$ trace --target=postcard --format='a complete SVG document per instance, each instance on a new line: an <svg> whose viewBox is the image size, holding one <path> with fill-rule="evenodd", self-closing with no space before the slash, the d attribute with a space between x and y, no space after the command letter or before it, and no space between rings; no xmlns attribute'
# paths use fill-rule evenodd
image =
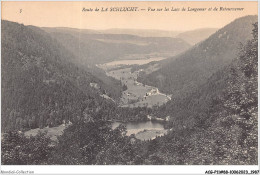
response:
<svg viewBox="0 0 260 175"><path fill-rule="evenodd" d="M213 174L259 174L258 136L258 1L75 1L2 1L1 6L1 174L137 174L178 174L182 173Z"/></svg>

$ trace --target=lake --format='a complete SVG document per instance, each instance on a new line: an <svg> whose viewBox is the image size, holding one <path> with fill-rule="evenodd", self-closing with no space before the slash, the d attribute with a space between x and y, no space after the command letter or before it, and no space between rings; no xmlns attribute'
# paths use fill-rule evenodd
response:
<svg viewBox="0 0 260 175"><path fill-rule="evenodd" d="M158 88L142 84L142 83L137 81L138 76L140 71L146 71L146 69L151 69L150 72L157 68L151 65L143 69L132 72L131 67L124 67L124 65L133 65L137 64L139 65L146 64L153 61L160 61L166 58L160 57L155 57L150 59L128 60L122 60L114 61L104 64L98 65L98 67L106 71L107 75L121 81L121 83L127 86L126 90L122 92L119 105L121 107L128 107L132 108L137 107L147 107L160 106L171 100L171 95L161 93ZM137 139L144 140L148 140L156 138L156 136L162 136L168 132L164 127L164 122L160 121L142 121L140 122L129 122L125 123L117 122L112 123L112 129L114 129L121 124L125 124L127 131L126 135L131 136L129 135L134 134ZM111 69L116 68L118 69Z"/></svg>
<svg viewBox="0 0 260 175"><path fill-rule="evenodd" d="M121 124L127 125L126 126L127 131L126 135L129 136L132 134L135 134L135 137L138 139L143 140L147 140L156 138L156 136L161 136L167 133L167 131L164 127L164 122L156 121L142 121L138 122L125 122L127 123L116 122L112 123L112 129L114 129L120 125Z"/></svg>
<svg viewBox="0 0 260 175"><path fill-rule="evenodd" d="M160 61L165 59L165 57L152 57L154 58L145 59L129 60L120 60L114 61L104 64L106 66L110 66L125 65L136 65L134 64L140 65L147 64L154 61Z"/></svg>

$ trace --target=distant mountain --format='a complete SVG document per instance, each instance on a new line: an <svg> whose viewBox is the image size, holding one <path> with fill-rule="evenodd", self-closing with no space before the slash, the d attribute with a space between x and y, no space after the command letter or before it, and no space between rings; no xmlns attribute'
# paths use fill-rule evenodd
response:
<svg viewBox="0 0 260 175"><path fill-rule="evenodd" d="M183 31L169 31L161 30L137 29L108 29L106 30L99 30L99 32L106 34L125 34L134 35L142 37L171 37L175 38L178 34L182 32Z"/></svg>
<svg viewBox="0 0 260 175"><path fill-rule="evenodd" d="M253 25L251 25L257 21L257 16L248 16L237 19L216 32L207 39L199 44L195 46L183 53L175 57L165 60L161 61L161 68L158 70L150 74L139 77L139 81L141 81L147 84L152 85L157 87L164 92L173 94L173 96L181 96L185 94L191 92L205 82L211 75L225 66L231 63L231 60L235 58L237 54L237 50L241 44L239 43L244 43L248 40L252 38L252 31Z"/></svg>
<svg viewBox="0 0 260 175"><path fill-rule="evenodd" d="M55 40L47 33L37 27L31 28L14 22L2 21L2 46L1 50L2 62L1 66L2 78L1 88L2 92L1 106L2 111L1 115L2 123L2 130L26 129L48 126L54 126L62 123L62 120L73 120L78 116L82 116L82 112L89 103L95 104L104 103L107 101L99 96L104 93L121 94L120 85L115 87L109 85L100 80L87 71L71 63L75 56L59 43ZM97 84L97 88L93 88L92 84Z"/></svg>
<svg viewBox="0 0 260 175"><path fill-rule="evenodd" d="M42 29L50 33L71 33L75 32L77 33L93 35L91 38L93 39L97 37L102 40L102 37L111 36L123 39L123 38L128 39L125 37L129 37L133 39L138 39L139 37L152 38L178 38L182 39L188 43L192 45L193 45L207 38L218 30L217 28L205 28L188 31L182 32L184 31L169 31L159 30L137 29L108 29L104 30L82 29L61 27L52 28L44 27Z"/></svg>
<svg viewBox="0 0 260 175"><path fill-rule="evenodd" d="M161 30L143 29L129 29L115 28L102 30L86 29L69 28L65 27L59 27L53 28L43 27L44 30L50 32L61 32L59 31L68 32L80 32L86 34L108 34L127 35L133 35L141 37L169 37L176 38L177 35L183 32L184 31L171 31Z"/></svg>
<svg viewBox="0 0 260 175"><path fill-rule="evenodd" d="M219 29L215 28L203 28L201 29L200 29L184 32L177 35L176 38L180 38L192 45L196 44L206 39L211 35L217 31Z"/></svg>
<svg viewBox="0 0 260 175"><path fill-rule="evenodd" d="M56 27L50 28L46 27L42 27L43 30L47 32L80 32L86 34L102 34L102 32L97 31L99 30L85 29L70 28L68 27ZM31 27L35 27L33 26L28 26Z"/></svg>
<svg viewBox="0 0 260 175"><path fill-rule="evenodd" d="M191 45L179 38L161 37L141 37L133 35L123 34L106 34L90 33L85 30L70 29L58 28L42 28L46 31L51 34L51 36L57 40L65 47L69 50L75 55L76 55L80 64L92 64L103 63L115 60L124 59L145 59L155 55L160 55L166 54L168 58L168 56L172 56L180 53L187 50Z"/></svg>

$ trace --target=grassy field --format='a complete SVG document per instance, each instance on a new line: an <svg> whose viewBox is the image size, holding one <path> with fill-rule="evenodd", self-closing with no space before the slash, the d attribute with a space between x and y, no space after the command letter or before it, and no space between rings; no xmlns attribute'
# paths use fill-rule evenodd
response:
<svg viewBox="0 0 260 175"><path fill-rule="evenodd" d="M66 126L62 124L63 125L61 125L57 127L48 128L48 127L41 129L40 128L32 129L28 131L25 132L25 136L28 137L37 135L38 132L47 132L47 136L48 136L52 139L50 140L57 141L57 136L59 136L63 134L63 130L67 127Z"/></svg>
<svg viewBox="0 0 260 175"><path fill-rule="evenodd" d="M136 81L140 70L131 73L131 67L125 68L122 65L122 69L120 69L120 65L111 62L104 65L100 67L107 71L107 75L121 81L122 83L123 84L127 86L127 90L126 90L122 93L120 105L122 107L142 107L147 106L145 107L159 106L165 103L170 100L171 100L171 96L169 95L164 94L160 93L158 89L155 87L145 85ZM150 72L156 67L153 65L150 66L152 67L148 67L147 70L141 70ZM109 71L109 69L113 68L113 66L118 68L119 69ZM120 63L125 63L126 59L124 61Z"/></svg>
<svg viewBox="0 0 260 175"><path fill-rule="evenodd" d="M163 136L163 135L167 134L167 130L163 129L165 130L159 130L154 129L150 130L145 130L141 131L136 134L135 135L136 138L142 140L147 140L151 139L152 140L159 136Z"/></svg>

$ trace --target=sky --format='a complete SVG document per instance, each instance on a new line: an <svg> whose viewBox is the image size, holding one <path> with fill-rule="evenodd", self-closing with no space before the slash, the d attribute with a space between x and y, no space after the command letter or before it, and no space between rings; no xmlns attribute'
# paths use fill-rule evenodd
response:
<svg viewBox="0 0 260 175"><path fill-rule="evenodd" d="M2 2L2 19L20 23L42 27L67 27L85 29L92 29L101 30L113 28L140 29L151 29L177 31L185 31L203 28L220 28L224 26L237 18L248 15L258 15L257 1L245 2L238 1L224 2L217 1L209 2L187 2L170 2L139 2L129 1L124 2L120 1L108 2L49 2L45 1L31 2L26 2L18 1L16 2ZM107 12L95 11L96 8L102 9L101 7L110 9L112 7L138 7L139 11L117 12L119 11ZM207 10L215 7L219 9L220 7L235 8L244 8L243 11L209 11ZM179 8L179 11L148 11L148 8L158 9L163 8ZM187 11L187 8L206 8L206 11ZM83 12L83 8L88 9L93 8L92 12L87 11ZM181 11L183 7L186 8L186 11Z"/></svg>

